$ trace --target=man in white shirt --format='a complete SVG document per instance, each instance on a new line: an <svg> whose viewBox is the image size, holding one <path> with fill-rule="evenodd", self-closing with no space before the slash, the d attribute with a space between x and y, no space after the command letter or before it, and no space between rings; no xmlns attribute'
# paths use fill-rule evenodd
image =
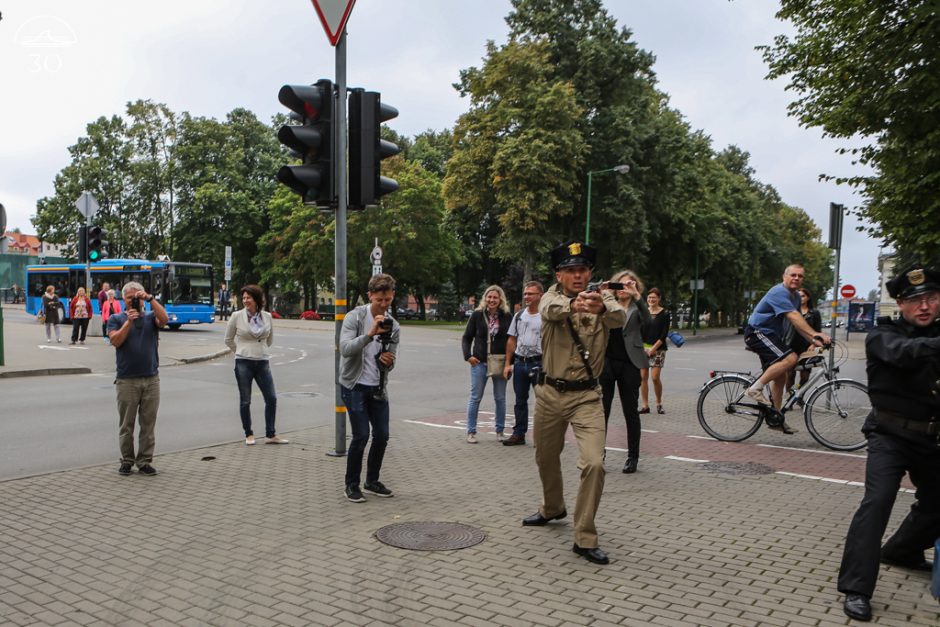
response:
<svg viewBox="0 0 940 627"><path fill-rule="evenodd" d="M539 281L530 281L525 284L523 291L523 300L525 308L516 313L509 327L505 361L504 378L512 380L515 398L514 412L515 422L512 435L502 442L504 446L524 445L528 426L528 400L531 387L534 383L530 374L532 370L541 368L541 317L539 311L539 305L544 289Z"/></svg>

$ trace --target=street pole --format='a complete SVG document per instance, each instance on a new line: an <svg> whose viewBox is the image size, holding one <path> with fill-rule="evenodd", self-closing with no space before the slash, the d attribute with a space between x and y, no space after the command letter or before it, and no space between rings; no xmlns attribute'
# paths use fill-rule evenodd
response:
<svg viewBox="0 0 940 627"><path fill-rule="evenodd" d="M835 250L835 264L833 282L833 291L831 315L830 337L834 344L836 336L837 320L837 312L839 293L839 279L841 244L844 207L840 204L830 203L830 222L829 247ZM829 365L830 371L834 366L834 361L835 357L834 350L830 349L829 354Z"/></svg>
<svg viewBox="0 0 940 627"><path fill-rule="evenodd" d="M588 171L587 176L587 211L585 233L585 244L590 244L590 227L592 180L592 175L596 173L602 173L615 171L621 174L629 172L629 165L618 165L611 168L595 171Z"/></svg>
<svg viewBox="0 0 940 627"><path fill-rule="evenodd" d="M345 26L335 49L335 60L337 95L337 101L334 110L334 121L336 153L333 157L334 169L334 189L337 195L335 247L335 284L334 307L335 337L334 371L335 389L335 449L327 455L339 457L346 455L346 408L342 399L341 388L339 381L340 369L340 338L343 322L347 309L347 294L346 259L347 237L346 142L346 32Z"/></svg>
<svg viewBox="0 0 940 627"><path fill-rule="evenodd" d="M591 204L592 178L593 171L589 171L587 174L587 212L586 221L585 240L585 244L590 244L590 226Z"/></svg>
<svg viewBox="0 0 940 627"><path fill-rule="evenodd" d="M697 305L697 298L699 285L698 281L699 273L699 254L697 244L695 245L695 277L693 295L693 314L692 335L695 336L698 328Z"/></svg>

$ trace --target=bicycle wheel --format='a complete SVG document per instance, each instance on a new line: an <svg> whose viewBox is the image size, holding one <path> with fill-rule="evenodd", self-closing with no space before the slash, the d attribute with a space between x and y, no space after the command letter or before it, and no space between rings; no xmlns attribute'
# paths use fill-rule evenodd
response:
<svg viewBox="0 0 940 627"><path fill-rule="evenodd" d="M724 441L741 441L753 435L758 429L762 421L758 408L738 404L739 402L750 403L751 401L745 397L745 392L753 381L741 375L722 375L711 380L704 385L698 399L697 412L699 421L703 429L714 438Z"/></svg>
<svg viewBox="0 0 940 627"><path fill-rule="evenodd" d="M835 450L850 451L866 447L867 441L861 430L864 422L872 409L866 386L856 381L845 379L837 379L821 385L812 393L804 408L804 418L809 432L820 444Z"/></svg>

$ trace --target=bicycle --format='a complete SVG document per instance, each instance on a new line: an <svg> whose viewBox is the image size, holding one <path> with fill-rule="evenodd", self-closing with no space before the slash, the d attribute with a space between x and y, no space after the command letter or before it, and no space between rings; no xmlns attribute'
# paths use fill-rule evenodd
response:
<svg viewBox="0 0 940 627"><path fill-rule="evenodd" d="M865 447L867 442L860 430L871 409L867 386L851 379L837 378L839 370L837 365L831 368L822 353L798 361L797 370L812 370L819 367L805 384L793 388L779 410L755 402L744 393L758 379L749 372L725 371L713 371L699 393L697 413L700 424L709 435L719 440L735 442L744 440L753 435L765 421L770 428L782 426L786 412L798 405L802 406L806 427L814 439L827 448L842 451L853 451Z"/></svg>

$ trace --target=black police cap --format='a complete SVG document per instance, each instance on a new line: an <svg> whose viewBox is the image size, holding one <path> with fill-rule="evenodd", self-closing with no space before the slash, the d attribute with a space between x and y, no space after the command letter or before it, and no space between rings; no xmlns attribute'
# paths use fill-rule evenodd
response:
<svg viewBox="0 0 940 627"><path fill-rule="evenodd" d="M940 274L937 270L924 268L923 264L914 264L902 271L886 283L887 290L893 298L907 298L931 291L940 291Z"/></svg>
<svg viewBox="0 0 940 627"><path fill-rule="evenodd" d="M560 245L551 251L551 260L553 267L557 270L565 267L584 266L593 269L595 265L597 250L593 247L575 240L572 240Z"/></svg>

